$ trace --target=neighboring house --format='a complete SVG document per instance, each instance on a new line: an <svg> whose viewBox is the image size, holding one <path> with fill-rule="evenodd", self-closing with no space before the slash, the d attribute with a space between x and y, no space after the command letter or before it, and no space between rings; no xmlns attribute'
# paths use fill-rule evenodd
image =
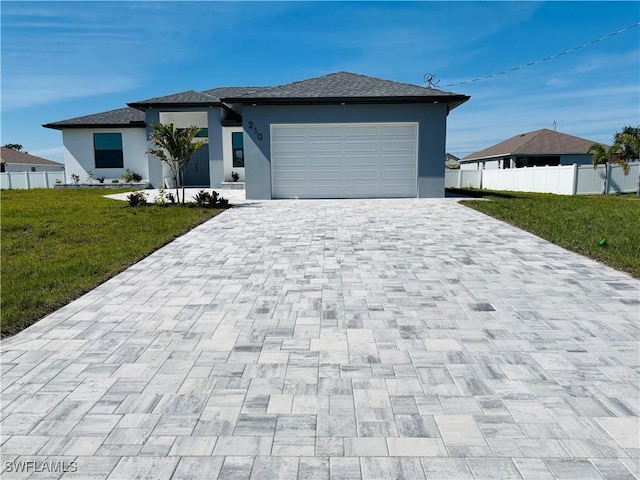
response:
<svg viewBox="0 0 640 480"><path fill-rule="evenodd" d="M169 172L160 162L147 154L152 122L173 123L178 128L193 124L201 127L201 137L208 137L208 144L197 152L189 163L186 178L186 185L217 188L230 179L232 171L239 173L248 199L294 198L444 197L444 164L447 116L451 110L468 100L468 96L345 72L337 73L274 87L224 87L200 92L190 91L129 103L127 108L51 123L43 126L63 131L67 175L74 173L85 176L87 171L110 178L118 178L127 168L139 173L155 187L170 183Z"/></svg>
<svg viewBox="0 0 640 480"><path fill-rule="evenodd" d="M445 160L445 168L448 169L459 169L460 167L460 159L457 157L449 153L446 153Z"/></svg>
<svg viewBox="0 0 640 480"><path fill-rule="evenodd" d="M588 147L597 142L546 129L541 129L516 136L480 151L471 154L460 160L461 169L496 169L519 168L530 166L585 164L592 164L592 155L587 153Z"/></svg>
<svg viewBox="0 0 640 480"><path fill-rule="evenodd" d="M54 171L64 171L64 165L56 162L22 152L7 148L1 146L0 161L0 172L31 172Z"/></svg>

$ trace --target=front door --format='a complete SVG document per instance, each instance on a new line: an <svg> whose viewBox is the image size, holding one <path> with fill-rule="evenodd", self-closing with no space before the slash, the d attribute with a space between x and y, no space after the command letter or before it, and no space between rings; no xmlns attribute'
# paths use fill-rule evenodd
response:
<svg viewBox="0 0 640 480"><path fill-rule="evenodd" d="M196 187L201 186L206 187L210 187L209 164L209 153L208 144L205 144L192 156L187 166L185 173L185 186Z"/></svg>

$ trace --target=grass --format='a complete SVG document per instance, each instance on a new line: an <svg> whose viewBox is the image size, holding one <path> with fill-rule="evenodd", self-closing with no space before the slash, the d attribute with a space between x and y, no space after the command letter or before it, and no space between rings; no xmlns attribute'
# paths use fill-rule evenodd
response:
<svg viewBox="0 0 640 480"><path fill-rule="evenodd" d="M633 194L598 196L569 196L514 192L500 192L469 190L452 190L453 193L460 193L483 198L484 200L465 200L460 202L474 209L511 224L567 249L589 257L629 274L640 279L640 198Z"/></svg>
<svg viewBox="0 0 640 480"><path fill-rule="evenodd" d="M1 196L1 286L0 333L3 337L14 334L95 287L197 225L221 212L216 209L188 208L179 206L165 207L150 206L132 208L125 202L104 198L105 190L71 190L36 189L32 190L3 190ZM108 194L120 192L111 189Z"/></svg>

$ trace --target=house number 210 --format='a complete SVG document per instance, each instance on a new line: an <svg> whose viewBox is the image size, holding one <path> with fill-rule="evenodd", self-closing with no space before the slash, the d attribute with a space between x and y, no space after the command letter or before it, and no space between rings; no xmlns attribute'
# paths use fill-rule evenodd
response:
<svg viewBox="0 0 640 480"><path fill-rule="evenodd" d="M262 142L263 136L261 133L260 134L257 128L252 121L249 121L248 124L248 128L253 131L256 135L258 140Z"/></svg>

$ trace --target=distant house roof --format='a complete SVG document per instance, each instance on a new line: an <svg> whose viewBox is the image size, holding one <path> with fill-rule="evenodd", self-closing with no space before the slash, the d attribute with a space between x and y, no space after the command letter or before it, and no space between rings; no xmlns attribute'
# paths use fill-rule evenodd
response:
<svg viewBox="0 0 640 480"><path fill-rule="evenodd" d="M448 168L459 168L460 164L459 158L449 153L446 153L445 158L445 166Z"/></svg>
<svg viewBox="0 0 640 480"><path fill-rule="evenodd" d="M135 102L127 103L130 107L142 109L149 107L169 106L188 105L203 105L201 106L217 105L221 105L221 100L216 96L192 90Z"/></svg>
<svg viewBox="0 0 640 480"><path fill-rule="evenodd" d="M327 103L339 101L345 101L363 103L435 103L440 101L449 104L452 109L466 101L471 97L424 87L345 72L337 72L331 74L273 87L259 89L253 93L246 93L222 99L230 102L273 103Z"/></svg>
<svg viewBox="0 0 640 480"><path fill-rule="evenodd" d="M542 129L517 135L497 144L477 152L468 155L462 159L462 163L474 160L515 155L533 155L537 154L541 155L556 154L585 154L590 146L596 142L582 138L547 129Z"/></svg>
<svg viewBox="0 0 640 480"><path fill-rule="evenodd" d="M60 163L56 162L26 153L7 148L2 147L0 154L0 163L5 164L13 164L36 165L64 166Z"/></svg>
<svg viewBox="0 0 640 480"><path fill-rule="evenodd" d="M95 114L44 124L43 127L61 130L64 128L103 127L118 127L122 128L145 127L145 113L139 110L129 107L123 108Z"/></svg>

